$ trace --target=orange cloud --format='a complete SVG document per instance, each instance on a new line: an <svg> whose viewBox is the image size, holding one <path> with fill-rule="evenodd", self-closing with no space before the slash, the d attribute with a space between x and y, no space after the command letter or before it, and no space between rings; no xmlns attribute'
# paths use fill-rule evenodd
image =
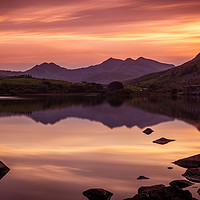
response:
<svg viewBox="0 0 200 200"><path fill-rule="evenodd" d="M26 69L37 63L45 61L52 61L69 68L98 63L111 56L120 58L145 56L165 62L179 64L189 59L199 52L200 38L199 40L200 28L200 15L199 10L200 2L197 0L185 1L187 0L177 1L168 0L166 1L151 0L135 1L125 0L121 1L117 0L113 0L108 2L104 0L98 1L81 0L75 1L70 0L66 1L62 0L57 1L49 0L36 1L14 0L1 1L0 28L0 46L1 50L0 55L0 68L11 68Z"/></svg>

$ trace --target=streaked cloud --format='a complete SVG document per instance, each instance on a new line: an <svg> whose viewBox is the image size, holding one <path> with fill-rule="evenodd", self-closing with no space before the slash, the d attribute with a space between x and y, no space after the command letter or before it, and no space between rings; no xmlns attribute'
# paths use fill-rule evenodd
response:
<svg viewBox="0 0 200 200"><path fill-rule="evenodd" d="M153 0L143 0L139 1L133 0L114 0L108 1L102 0L98 1L88 0L79 0L75 1L69 0L41 0L30 1L22 0L10 0L4 1L0 0L0 7L1 11L0 16L0 47L3 51L0 55L1 68L9 63L14 63L13 66L17 63L37 63L41 61L48 61L52 57L54 62L60 63L67 67L93 64L103 60L110 56L122 58L144 56L149 57L163 61L177 64L194 56L199 50L200 41L199 37L200 33L200 14L199 10L200 4L199 0L193 0L189 1L185 0L178 0L174 1L170 0L163 1ZM86 54L93 54L92 58ZM78 56L78 60L73 58Z"/></svg>

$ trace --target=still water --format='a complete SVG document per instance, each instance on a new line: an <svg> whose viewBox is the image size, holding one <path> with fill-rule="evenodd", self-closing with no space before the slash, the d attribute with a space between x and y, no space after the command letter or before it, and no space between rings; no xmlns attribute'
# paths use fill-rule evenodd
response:
<svg viewBox="0 0 200 200"><path fill-rule="evenodd" d="M163 184L167 185L174 179L185 179L181 175L187 170L171 163L173 161L200 153L200 133L198 129L200 125L200 105L198 99L187 100L179 99L169 100L140 98L124 101L107 101L100 98L78 97L45 97L38 99L0 99L0 158L11 170L0 181L0 194L2 200L67 200L87 199L81 193L90 188L103 188L114 193L112 199L119 200L130 197L137 193L137 189L143 185ZM155 144L151 142L162 137L176 140L164 145ZM198 198L197 191L200 185L196 183L197 188L189 187L194 196ZM155 131L147 136L143 131L148 126ZM149 180L136 180L141 175L149 177ZM170 171L168 167L174 167Z"/></svg>

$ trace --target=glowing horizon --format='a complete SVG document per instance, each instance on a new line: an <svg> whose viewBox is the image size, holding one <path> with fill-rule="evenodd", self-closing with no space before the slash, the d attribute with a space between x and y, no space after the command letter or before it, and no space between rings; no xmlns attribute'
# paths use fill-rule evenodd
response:
<svg viewBox="0 0 200 200"><path fill-rule="evenodd" d="M130 57L135 59L141 56L163 62L178 65L183 63L191 59L200 52L199 48L200 44L200 15L199 10L200 2L197 0L188 1L184 0L170 1L147 0L141 1L131 0L112 0L108 2L104 0L96 1L87 0L67 1L61 0L57 1L49 0L36 1L17 0L1 1L0 28L0 69L21 70L25 70L37 64L45 62L53 62L67 68L77 68L97 64L111 57L122 59Z"/></svg>

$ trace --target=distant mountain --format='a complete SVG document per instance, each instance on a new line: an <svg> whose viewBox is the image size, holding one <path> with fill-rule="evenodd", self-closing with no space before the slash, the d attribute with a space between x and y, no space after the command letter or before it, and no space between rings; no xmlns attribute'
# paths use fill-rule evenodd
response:
<svg viewBox="0 0 200 200"><path fill-rule="evenodd" d="M190 86L199 85L200 83L200 54L198 54L195 58L179 66L160 72L153 73L142 76L125 82L125 84L130 85L140 86L143 87L147 87L153 84L153 85L168 86Z"/></svg>
<svg viewBox="0 0 200 200"><path fill-rule="evenodd" d="M100 64L83 68L69 70L53 63L44 63L37 65L30 69L24 72L0 71L0 75L14 76L19 75L32 75L33 77L40 78L55 79L68 81L73 82L93 82L105 84L109 83L113 81L123 81L128 79L132 79L149 73L161 71L174 67L174 65L170 64L161 63L153 60L141 57L136 60L129 58L125 60L110 58Z"/></svg>

